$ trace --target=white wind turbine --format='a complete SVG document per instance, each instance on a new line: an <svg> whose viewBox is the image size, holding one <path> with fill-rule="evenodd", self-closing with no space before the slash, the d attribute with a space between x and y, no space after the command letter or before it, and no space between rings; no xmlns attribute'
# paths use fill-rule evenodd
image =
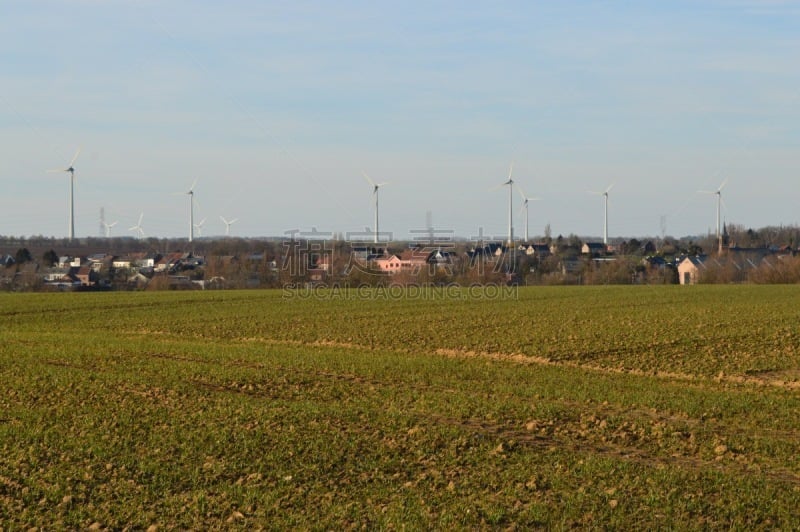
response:
<svg viewBox="0 0 800 532"><path fill-rule="evenodd" d="M231 220L226 220L224 217L220 216L220 218L225 225L226 226L225 235L229 237L230 227L230 226L234 224L238 219L239 218L235 218Z"/></svg>
<svg viewBox="0 0 800 532"><path fill-rule="evenodd" d="M108 238L110 237L110 229L116 225L117 225L118 221L115 221L111 223L110 224L104 221L102 223L104 227L105 233L105 237Z"/></svg>
<svg viewBox="0 0 800 532"><path fill-rule="evenodd" d="M716 191L710 191L702 190L697 192L717 196L716 207L716 235L719 245L719 250L721 253L722 247L721 218L721 203L722 205L721 193L722 189L726 186L728 180L726 178L719 186Z"/></svg>
<svg viewBox="0 0 800 532"><path fill-rule="evenodd" d="M524 239L527 244L529 237L529 216L528 211L529 201L538 201L539 198L533 197L528 197L523 190L521 186L517 185L518 190L523 199L524 215L524 222L525 226L524 231Z"/></svg>
<svg viewBox="0 0 800 532"><path fill-rule="evenodd" d="M142 239L145 235L145 234L142 228L143 213L141 213L137 224L129 228L129 231L134 231L137 233L137 237L138 239Z"/></svg>
<svg viewBox="0 0 800 532"><path fill-rule="evenodd" d="M70 184L69 207L69 216L68 237L71 242L74 238L74 172L75 174L74 164L81 150L78 148L66 169L60 169L48 170L48 172L68 172L70 175Z"/></svg>
<svg viewBox="0 0 800 532"><path fill-rule="evenodd" d="M193 190L197 183L197 180L195 179L188 191L180 194L184 194L188 195L189 199L189 226L188 241L191 243L193 240L193 233L195 226L193 219L194 195Z"/></svg>
<svg viewBox="0 0 800 532"><path fill-rule="evenodd" d="M609 193L612 189L616 183L613 183L607 187L604 192L590 192L591 194L603 196L604 198L604 214L603 237L603 241L604 245L608 245L608 203Z"/></svg>
<svg viewBox="0 0 800 532"><path fill-rule="evenodd" d="M513 190L514 182L512 178L513 168L513 163L511 163L507 180L493 189L494 190L503 186L509 186L509 198L508 221L508 246L513 247Z"/></svg>
<svg viewBox="0 0 800 532"><path fill-rule="evenodd" d="M205 224L206 220L205 218L195 225L194 223L194 228L196 229L198 237L202 237L202 226Z"/></svg>
<svg viewBox="0 0 800 532"><path fill-rule="evenodd" d="M365 179L372 188L373 189L374 205L374 244L379 242L379 188L388 184L388 182L385 182L377 184L364 172L362 173Z"/></svg>

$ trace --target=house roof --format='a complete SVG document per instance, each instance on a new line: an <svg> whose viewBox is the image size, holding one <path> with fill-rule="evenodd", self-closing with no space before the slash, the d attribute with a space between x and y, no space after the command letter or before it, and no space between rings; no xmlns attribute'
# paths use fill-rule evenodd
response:
<svg viewBox="0 0 800 532"><path fill-rule="evenodd" d="M684 257L680 262L679 260L679 265L684 263L688 261L692 264L697 267L704 267L708 256L702 255L698 256L688 256Z"/></svg>
<svg viewBox="0 0 800 532"><path fill-rule="evenodd" d="M416 248L403 250L398 256L400 260L413 263L422 263L427 262L430 253L422 248Z"/></svg>

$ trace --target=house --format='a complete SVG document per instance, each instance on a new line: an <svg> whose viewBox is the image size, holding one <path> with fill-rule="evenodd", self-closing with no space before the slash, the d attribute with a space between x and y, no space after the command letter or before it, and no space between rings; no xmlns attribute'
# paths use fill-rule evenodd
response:
<svg viewBox="0 0 800 532"><path fill-rule="evenodd" d="M104 253L99 253L87 257L88 264L91 266L92 270L99 273L105 269L106 271L112 267L114 258L112 255Z"/></svg>
<svg viewBox="0 0 800 532"><path fill-rule="evenodd" d="M606 248L605 244L601 243L593 242L584 243L581 249L582 254L585 254L593 256L598 256L606 253Z"/></svg>
<svg viewBox="0 0 800 532"><path fill-rule="evenodd" d="M683 285L697 284L701 272L707 268L705 264L707 258L704 256L692 256L683 258L678 264L677 270L678 268L679 283Z"/></svg>
<svg viewBox="0 0 800 532"><path fill-rule="evenodd" d="M133 264L133 259L130 257L118 257L113 259L112 264L113 269L130 269Z"/></svg>
<svg viewBox="0 0 800 532"><path fill-rule="evenodd" d="M549 246L547 244L539 243L538 244L534 243L523 247L524 254L542 259L547 257L551 255L551 251Z"/></svg>
<svg viewBox="0 0 800 532"><path fill-rule="evenodd" d="M195 263L194 258L191 252L187 253L175 252L163 256L154 264L154 271L159 272L169 271L174 273L180 270L193 268Z"/></svg>
<svg viewBox="0 0 800 532"><path fill-rule="evenodd" d="M401 270L411 272L415 274L419 273L421 269L429 264L432 253L428 248L418 246L413 248L407 249L400 253L399 258Z"/></svg>
<svg viewBox="0 0 800 532"><path fill-rule="evenodd" d="M428 256L426 261L428 264L443 265L451 265L454 261L454 254L448 251L444 251L440 248L435 249L437 250L431 252Z"/></svg>
<svg viewBox="0 0 800 532"><path fill-rule="evenodd" d="M55 288L62 290L75 288L81 284L76 275L78 268L72 267L66 272L60 270L50 271L43 274L42 278L44 282L48 287Z"/></svg>
<svg viewBox="0 0 800 532"><path fill-rule="evenodd" d="M129 255L132 265L141 268L154 268L157 261L161 259L161 254L151 254L143 252L138 253L133 253Z"/></svg>
<svg viewBox="0 0 800 532"><path fill-rule="evenodd" d="M502 256L505 251L503 244L496 242L492 242L481 246L473 248L467 251L467 256L472 264L473 263L480 258L485 258L489 260L493 260L493 257L497 257Z"/></svg>
<svg viewBox="0 0 800 532"><path fill-rule="evenodd" d="M163 272L168 270L172 271L182 258L184 253L176 252L178 253L170 253L163 256L157 261L155 262L154 269L155 272Z"/></svg>
<svg viewBox="0 0 800 532"><path fill-rule="evenodd" d="M391 256L378 258L372 261L375 267L383 273L392 274L399 273L403 267L403 261L396 255L392 254Z"/></svg>
<svg viewBox="0 0 800 532"><path fill-rule="evenodd" d="M97 273L88 263L78 268L74 275L77 280L81 286L94 286L97 281Z"/></svg>
<svg viewBox="0 0 800 532"><path fill-rule="evenodd" d="M79 257L61 256L58 261L58 268L65 270L74 267L80 267L81 263L81 259Z"/></svg>

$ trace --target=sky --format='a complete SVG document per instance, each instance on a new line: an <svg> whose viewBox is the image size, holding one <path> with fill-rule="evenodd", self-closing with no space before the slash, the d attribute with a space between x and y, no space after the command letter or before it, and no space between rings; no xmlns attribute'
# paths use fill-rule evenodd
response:
<svg viewBox="0 0 800 532"><path fill-rule="evenodd" d="M188 237L189 188L196 180L194 215L204 237L225 234L223 218L236 220L229 233L242 237L281 236L293 231L358 233L373 225L372 189L362 174L387 185L380 189L380 228L398 241L426 228L428 211L440 238L507 234L509 195L504 183L513 163L513 218L515 235L523 234L522 192L540 199L529 202L529 234L576 235L600 238L603 230L603 197L588 193L609 187L609 237L702 235L715 230L717 197L697 191L722 189L724 221L751 227L799 224L800 104L800 0L549 1L311 2L171 0L4 0L0 5L0 235L64 237L68 231L69 174L46 171L66 167L75 153L75 236L99 236L101 208L114 236L131 236L140 216L146 236Z"/></svg>

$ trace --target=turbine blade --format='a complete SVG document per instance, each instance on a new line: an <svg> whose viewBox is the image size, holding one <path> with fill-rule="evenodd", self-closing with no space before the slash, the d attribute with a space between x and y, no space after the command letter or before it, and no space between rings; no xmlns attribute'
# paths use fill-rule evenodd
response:
<svg viewBox="0 0 800 532"><path fill-rule="evenodd" d="M77 159L81 151L81 149L79 146L76 152L70 162L68 166L68 168L73 166L73 165Z"/></svg>
<svg viewBox="0 0 800 532"><path fill-rule="evenodd" d="M523 201L527 202L528 199L527 196L522 188L518 183L516 186L516 187L519 193L523 199Z"/></svg>
<svg viewBox="0 0 800 532"><path fill-rule="evenodd" d="M45 173L58 173L67 172L67 170L65 169L50 169L45 171L47 172Z"/></svg>
<svg viewBox="0 0 800 532"><path fill-rule="evenodd" d="M366 172L362 171L362 174L363 176L370 186L375 187L376 185L374 181L368 176Z"/></svg>
<svg viewBox="0 0 800 532"><path fill-rule="evenodd" d="M615 185L615 183L612 183L612 184L608 186L609 187L605 190L604 194L608 194L613 188Z"/></svg>
<svg viewBox="0 0 800 532"><path fill-rule="evenodd" d="M727 185L728 179L726 178L720 185L717 190L717 192L721 192L722 189Z"/></svg>
<svg viewBox="0 0 800 532"><path fill-rule="evenodd" d="M196 178L190 187L188 193L191 193L195 187L197 183L197 179Z"/></svg>
<svg viewBox="0 0 800 532"><path fill-rule="evenodd" d="M232 225L234 223L239 220L237 219L239 218L235 219L234 219L228 222L228 224Z"/></svg>
<svg viewBox="0 0 800 532"><path fill-rule="evenodd" d="M508 180L511 181L513 170L513 161L510 165L509 173L508 176Z"/></svg>

